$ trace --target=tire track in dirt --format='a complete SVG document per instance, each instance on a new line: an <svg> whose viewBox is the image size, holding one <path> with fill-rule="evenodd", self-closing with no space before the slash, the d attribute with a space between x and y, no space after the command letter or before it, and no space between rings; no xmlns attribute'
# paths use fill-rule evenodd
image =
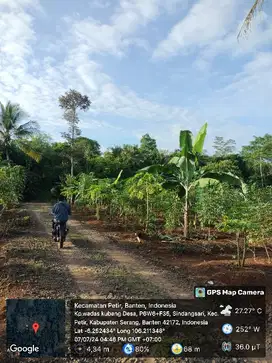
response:
<svg viewBox="0 0 272 363"><path fill-rule="evenodd" d="M113 297L126 298L161 298L165 297L174 298L189 298L190 295L182 291L177 290L176 286L159 275L162 273L154 268L147 268L141 260L137 261L126 253L117 248L113 248L105 237L94 231L84 230L78 221L71 219L69 222L69 227L78 232L76 235L71 232L70 238L68 237L66 242L64 248L59 250L64 260L79 289L81 298L108 298ZM27 207L45 227L48 233L51 234L51 220L49 216L49 205L45 204L28 204ZM170 361L165 359L153 358L120 358L116 359L111 359L112 362L147 363L152 363ZM109 281L116 284L109 286ZM85 239L84 241L79 237L83 235ZM180 360L175 359L175 363Z"/></svg>
<svg viewBox="0 0 272 363"><path fill-rule="evenodd" d="M99 250L92 249L92 259L86 254L89 244L88 240L82 240L82 237L75 234L72 240L65 243L65 249L57 249L57 244L52 243L52 249L60 254L73 279L76 286L71 290L75 289L76 298L86 298L90 299L101 298L109 298L108 294L99 293L95 292L102 287L98 285L99 275L97 281L94 267L107 267L107 269L117 267L108 258L101 253L98 256ZM40 204L26 204L25 206L34 219L38 222L35 234L47 235L51 239L51 220L48 212L49 206L46 204ZM93 358L91 362L115 363L155 363L159 360L152 358L123 358L105 358L101 359ZM89 358L76 359L67 357L59 359L60 362L79 363L85 363L90 362ZM47 363L56 362L56 359L45 359L43 360ZM71 294L67 292L67 295L62 297L65 298ZM118 280L120 276L116 275ZM91 267L87 266L91 263ZM18 363L18 359L14 362ZM104 281L99 281L103 284ZM105 279L107 281L107 275Z"/></svg>
<svg viewBox="0 0 272 363"><path fill-rule="evenodd" d="M192 294L187 291L186 292L184 287L181 287L179 283L171 283L164 275L164 273L152 264L147 265L146 261L139 257L137 259L121 249L111 244L109 238L94 230L84 229L79 221L72 219L71 218L70 225L83 235L111 259L127 269L130 273L134 274L147 283L151 283L155 285L165 293L166 293L167 297L174 299L188 299L192 298Z"/></svg>
<svg viewBox="0 0 272 363"><path fill-rule="evenodd" d="M75 279L82 293L82 298L87 293L88 297L97 298L106 298L110 295L127 295L120 292L120 287L110 289L98 287L98 282L93 280L99 276L103 280L101 268L109 280L111 271L126 285L125 278L131 279L135 282L141 283L146 290L148 285L153 285L154 289L154 297L166 297L174 299L188 299L192 298L192 294L185 290L185 287L181 287L179 283L173 283L163 276L165 274L156 267L146 263L140 258L135 258L128 253L117 247L112 245L107 237L94 230L89 230L82 228L80 222L71 218L68 223L72 230L65 243L64 248L60 251L71 273ZM49 234L51 232L50 217L48 213L49 205L33 204L29 204L27 207L34 211L38 219L44 223ZM128 292L128 285L125 292L134 295L136 290L137 295L141 294L140 289L133 284ZM143 291L143 296L138 296L144 298L150 298L150 295Z"/></svg>
<svg viewBox="0 0 272 363"><path fill-rule="evenodd" d="M87 240L83 240L77 235L73 235L72 242L69 238L65 244L65 248L59 250L65 262L79 289L81 298L90 298L131 297L131 293L135 288L135 282L137 285L137 279L132 279L125 294L124 293L124 286L127 278L131 279L132 275L132 271L127 269L134 259L124 258L119 250L110 254L111 259L107 258L110 253L106 253L105 246L101 249L102 236L91 236L97 238L97 240L89 242L89 231L80 231L80 235L84 235ZM44 224L49 235L51 231L50 220L48 214L48 205L29 204L28 207L40 222ZM161 296L155 290L148 288L147 280L144 285L145 289L143 294L141 285L141 281L138 280L140 287L138 291L139 295L138 297L149 298L153 295L158 297L165 297L165 293ZM120 358L110 360L113 362L148 363L155 363L160 361L154 358L140 358L136 359ZM106 285L111 276L106 273L111 269L113 273L117 271L116 277L119 289L115 287L106 287L107 293L103 293L103 283ZM106 271L105 278L101 278L104 272L97 274L97 265ZM78 231L77 221L71 220L68 224ZM153 271L144 269L144 277L146 278L153 274ZM121 265L126 265L125 269L122 271ZM159 290L165 290L162 285ZM94 247L90 250L90 246Z"/></svg>

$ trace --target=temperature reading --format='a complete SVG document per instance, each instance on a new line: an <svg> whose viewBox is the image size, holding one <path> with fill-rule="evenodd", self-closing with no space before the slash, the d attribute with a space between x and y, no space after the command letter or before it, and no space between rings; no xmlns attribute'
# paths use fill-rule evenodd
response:
<svg viewBox="0 0 272 363"><path fill-rule="evenodd" d="M255 312L256 309L253 307L249 307L251 308L235 308L235 314L250 314L254 312Z"/></svg>

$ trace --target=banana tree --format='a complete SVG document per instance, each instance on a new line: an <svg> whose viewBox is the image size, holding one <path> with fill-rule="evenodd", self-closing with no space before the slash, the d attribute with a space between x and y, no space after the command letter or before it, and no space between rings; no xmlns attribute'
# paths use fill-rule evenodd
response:
<svg viewBox="0 0 272 363"><path fill-rule="evenodd" d="M188 238L189 222L189 194L191 190L197 186L201 187L210 184L225 182L235 186L240 187L242 192L244 184L237 176L231 173L206 172L201 170L199 167L199 157L203 151L204 144L207 132L207 123L205 123L200 130L194 139L190 130L181 130L180 133L179 142L180 150L177 156L174 156L166 165L153 165L140 170L142 172L156 173L162 176L165 180L162 186L167 189L173 189L177 191L179 197L184 199L184 226L184 237Z"/></svg>
<svg viewBox="0 0 272 363"><path fill-rule="evenodd" d="M84 174L86 173L82 173L77 176L78 183L77 186L77 193L75 196L75 201L80 201L78 202L86 203L86 202L88 198L87 194L88 190L91 186L92 185L97 183L98 181L99 180L95 177L94 173Z"/></svg>

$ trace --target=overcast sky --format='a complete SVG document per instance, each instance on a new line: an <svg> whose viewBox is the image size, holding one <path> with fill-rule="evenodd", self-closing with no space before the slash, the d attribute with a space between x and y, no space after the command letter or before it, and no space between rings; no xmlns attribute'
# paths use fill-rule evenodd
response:
<svg viewBox="0 0 272 363"><path fill-rule="evenodd" d="M0 0L0 101L18 102L41 126L42 130L50 134L55 140L60 139L60 134L66 127L58 102L58 97L71 88L88 95L92 103L90 110L80 116L83 135L97 140L103 148L126 143L137 144L143 134L148 133L156 139L159 147L172 150L178 147L179 129L189 129L195 133L204 123L208 122L208 136L205 148L211 151L214 136L236 139L238 147L249 142L254 135L263 135L272 131L271 121L272 115L272 37L271 2L267 0L263 10L254 21L248 37L237 41L236 37L242 21L253 1L221 0L117 0Z"/></svg>

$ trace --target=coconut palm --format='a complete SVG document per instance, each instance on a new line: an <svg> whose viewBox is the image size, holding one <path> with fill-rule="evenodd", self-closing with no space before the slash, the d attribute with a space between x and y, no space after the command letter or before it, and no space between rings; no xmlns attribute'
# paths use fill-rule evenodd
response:
<svg viewBox="0 0 272 363"><path fill-rule="evenodd" d="M39 159L39 155L29 148L25 139L31 136L38 131L38 124L34 121L30 121L23 123L20 122L28 116L21 108L18 104L12 104L11 102L7 102L6 106L0 102L0 142L2 145L5 155L6 159L10 164L10 151L12 143L16 142L17 146L26 154L34 159L38 161Z"/></svg>
<svg viewBox="0 0 272 363"><path fill-rule="evenodd" d="M238 39L240 38L242 34L247 34L249 30L253 19L257 12L260 11L264 2L264 0L255 0L253 5L247 15L240 30L238 34Z"/></svg>

